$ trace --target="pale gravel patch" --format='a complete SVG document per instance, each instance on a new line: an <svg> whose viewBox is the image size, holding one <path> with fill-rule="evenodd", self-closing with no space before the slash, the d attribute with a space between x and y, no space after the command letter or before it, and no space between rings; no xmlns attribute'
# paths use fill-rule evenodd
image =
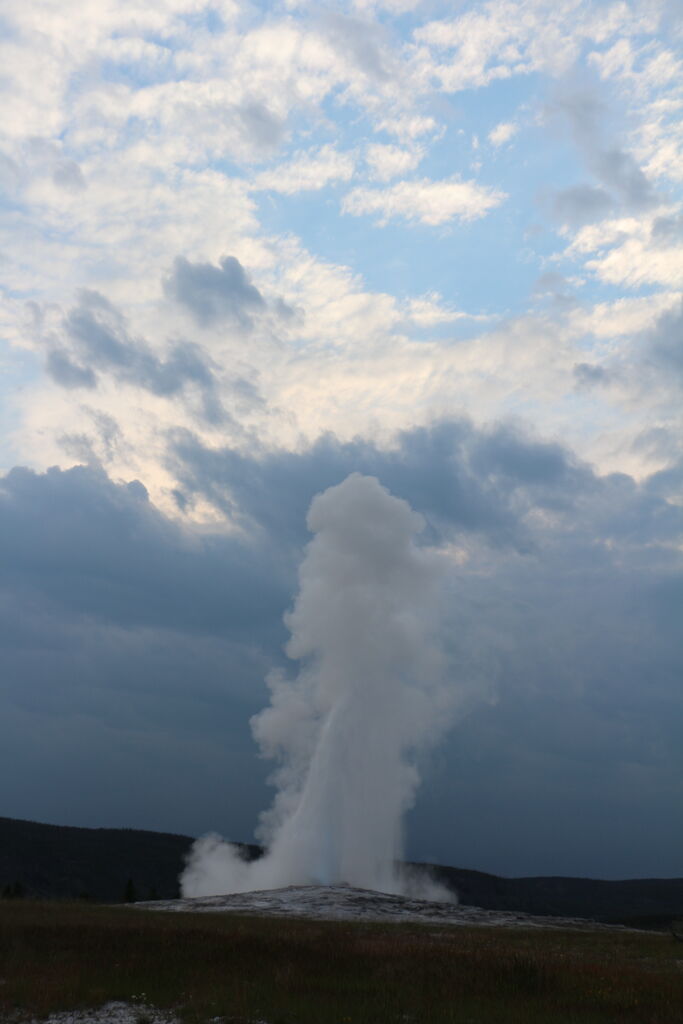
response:
<svg viewBox="0 0 683 1024"><path fill-rule="evenodd" d="M179 1024L178 1018L171 1014L142 1004L121 1002L110 1002L97 1009L70 1011L65 1011L53 1014L39 1022L35 1019L29 1024L144 1024Z"/></svg>
<svg viewBox="0 0 683 1024"><path fill-rule="evenodd" d="M141 1004L116 1001L107 1003L98 1009L71 1011L65 1011L53 1014L39 1021L35 1019L28 1024L181 1024L174 1014ZM248 1019L243 1017L219 1016L210 1020L208 1024L269 1024L266 1020Z"/></svg>

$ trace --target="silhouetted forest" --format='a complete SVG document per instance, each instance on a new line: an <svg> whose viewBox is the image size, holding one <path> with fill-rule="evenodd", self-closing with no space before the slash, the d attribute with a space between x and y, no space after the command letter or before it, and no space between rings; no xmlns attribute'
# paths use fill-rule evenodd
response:
<svg viewBox="0 0 683 1024"><path fill-rule="evenodd" d="M129 829L83 828L50 825L0 817L0 893L6 898L18 898L24 896L91 900L102 902L121 902L175 897L179 895L178 877L184 865L186 855L194 840L189 836ZM246 846L246 856L258 856L259 848Z"/></svg>
<svg viewBox="0 0 683 1024"><path fill-rule="evenodd" d="M179 895L178 879L193 841L190 836L129 829L80 828L51 825L0 817L0 894L7 899L39 897L115 902L173 898ZM521 911L534 914L582 917L646 927L667 926L671 920L683 917L683 878L610 881L565 877L506 878L481 872L438 865L428 865L429 874L458 892L461 903L491 909ZM256 845L240 844L248 860L259 856L261 851Z"/></svg>

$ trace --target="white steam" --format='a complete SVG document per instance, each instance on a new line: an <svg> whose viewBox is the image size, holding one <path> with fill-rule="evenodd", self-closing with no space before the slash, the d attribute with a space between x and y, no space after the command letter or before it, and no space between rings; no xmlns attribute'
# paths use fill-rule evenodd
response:
<svg viewBox="0 0 683 1024"><path fill-rule="evenodd" d="M273 779L279 789L272 808L262 816L259 834L268 851L257 861L246 863L234 846L210 835L196 841L181 880L184 897L274 888L292 884L344 882L369 889L444 897L429 880L410 879L396 866L402 856L402 817L413 801L419 780L414 754L441 733L450 701L443 683L442 655L435 640L440 572L437 557L414 544L413 538L424 523L405 501L395 498L374 478L355 474L314 498L306 521L314 535L300 569L299 597L285 621L292 634L286 652L303 666L295 680L275 672L268 680L271 704L252 719L252 729L264 755L281 763Z"/></svg>

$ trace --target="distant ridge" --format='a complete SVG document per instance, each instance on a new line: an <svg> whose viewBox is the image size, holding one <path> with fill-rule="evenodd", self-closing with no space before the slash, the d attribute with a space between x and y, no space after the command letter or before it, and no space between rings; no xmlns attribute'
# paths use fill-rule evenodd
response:
<svg viewBox="0 0 683 1024"><path fill-rule="evenodd" d="M672 920L683 917L683 878L610 880L554 876L507 878L484 873L438 865L431 869L435 878L458 891L461 903L489 910L518 911L533 915L588 918L601 922L648 928L667 927Z"/></svg>
<svg viewBox="0 0 683 1024"><path fill-rule="evenodd" d="M130 829L90 828L50 825L29 821L0 817L0 894L12 895L16 892L30 896L115 902L128 899L173 898L180 896L178 878L194 838L182 835ZM244 845L246 857L259 856L259 847Z"/></svg>
<svg viewBox="0 0 683 1024"><path fill-rule="evenodd" d="M142 830L59 826L0 817L0 893L48 898L85 899L108 902L178 898L179 894L178 878L194 837ZM665 927L672 919L683 918L683 878L610 881L565 877L506 878L482 872L437 865L415 865L426 868L433 877L457 891L462 904L486 909L565 917L578 917L645 927ZM259 846L239 843L250 860L260 855Z"/></svg>

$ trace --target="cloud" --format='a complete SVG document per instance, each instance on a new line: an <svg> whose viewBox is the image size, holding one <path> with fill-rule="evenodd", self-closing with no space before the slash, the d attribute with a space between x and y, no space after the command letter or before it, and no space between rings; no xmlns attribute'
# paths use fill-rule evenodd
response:
<svg viewBox="0 0 683 1024"><path fill-rule="evenodd" d="M285 138L285 127L283 118L274 113L265 103L254 101L247 101L236 108L237 116L243 127L248 139L260 149L267 150L275 148Z"/></svg>
<svg viewBox="0 0 683 1024"><path fill-rule="evenodd" d="M497 80L538 72L558 77L568 72L587 43L604 44L617 34L627 36L656 28L656 15L649 26L637 6L633 9L621 4L608 4L597 9L591 4L580 1L562 4L543 2L531 4L518 0L495 0L484 5L476 5L451 17L428 22L415 29L415 40L431 50L432 63L430 73L439 80L443 90L449 92L486 86Z"/></svg>
<svg viewBox="0 0 683 1024"><path fill-rule="evenodd" d="M355 471L374 475L427 518L427 543L447 546L454 540L462 544L472 569L493 556L513 572L537 565L556 573L559 559L581 558L574 567L619 574L623 567L639 573L643 556L649 552L653 572L667 575L681 568L676 548L683 532L681 509L669 501L679 484L676 474L657 474L640 485L624 474L596 475L559 444L538 441L507 425L480 430L465 420L405 431L386 449L365 441L342 444L330 435L300 452L266 452L251 456L228 449L208 449L189 434L175 438L169 455L177 470L180 487L189 498L201 492L221 505L229 527L195 530L184 528L155 509L140 481L117 485L97 466L39 472L17 467L3 478L0 488L0 546L5 569L4 586L16 586L75 612L122 625L153 625L241 636L247 626L269 621L272 630L306 538L305 512L313 496ZM44 528L48 508L50 529Z"/></svg>
<svg viewBox="0 0 683 1024"><path fill-rule="evenodd" d="M663 313L648 336L647 341L647 358L655 363L668 378L671 374L683 387L683 300L681 300L677 308Z"/></svg>
<svg viewBox="0 0 683 1024"><path fill-rule="evenodd" d="M370 169L371 176L374 180L387 181L415 169L421 161L425 153L421 148L409 149L387 144L373 143L368 146L365 153L365 159Z"/></svg>
<svg viewBox="0 0 683 1024"><path fill-rule="evenodd" d="M381 118L377 124L377 129L383 131L398 138L401 142L410 143L429 134L439 136L442 132L438 122L434 117L422 114L412 113L404 113L397 116Z"/></svg>
<svg viewBox="0 0 683 1024"><path fill-rule="evenodd" d="M673 24L667 23L666 3L658 5L661 20L657 38L640 41L620 38L605 53L595 52L589 56L590 63L597 68L601 78L619 89L622 96L634 100L638 122L633 133L638 157L647 175L652 179L672 183L680 182L683 178L682 161L683 128L681 124L679 86L683 67L672 30Z"/></svg>
<svg viewBox="0 0 683 1024"><path fill-rule="evenodd" d="M577 382L577 387L582 388L590 388L608 382L610 378L609 372L603 367L599 365L582 362L575 365L573 372Z"/></svg>
<svg viewBox="0 0 683 1024"><path fill-rule="evenodd" d="M357 216L377 213L380 224L385 224L394 219L402 219L412 223L416 221L431 226L437 226L455 219L469 221L482 217L508 197L503 192L482 186L472 181L462 181L455 179L436 181L422 180L400 182L386 189L356 188L347 195L342 204L342 211Z"/></svg>
<svg viewBox="0 0 683 1024"><path fill-rule="evenodd" d="M500 122L489 132L488 137L490 143L496 147L500 147L510 141L519 130L519 127L514 121L508 122Z"/></svg>
<svg viewBox="0 0 683 1024"><path fill-rule="evenodd" d="M86 433L63 434L59 439L60 447L78 463L101 466L100 452L105 463L111 463L123 452L127 454L127 446L120 426L114 417L100 411L86 407L82 409L88 416L95 431L95 438Z"/></svg>
<svg viewBox="0 0 683 1024"><path fill-rule="evenodd" d="M59 186L71 192L77 193L82 191L88 186L80 168L76 162L72 160L65 160L58 163L53 172L53 181Z"/></svg>
<svg viewBox="0 0 683 1024"><path fill-rule="evenodd" d="M615 147L596 152L592 161L592 166L597 177L615 192L627 209L646 209L655 203L656 197L652 186L632 155Z"/></svg>
<svg viewBox="0 0 683 1024"><path fill-rule="evenodd" d="M60 609L62 614L128 628L152 627L233 638L238 643L259 628L279 634L280 608L286 600L282 573L269 566L268 543L252 545L224 533L191 534L159 512L149 500L145 486L139 481L116 484L97 466L78 466L66 471L54 468L41 475L21 466L13 469L0 481L1 552L5 567L4 592L17 586L25 598ZM44 527L49 509L49 530Z"/></svg>
<svg viewBox="0 0 683 1024"><path fill-rule="evenodd" d="M322 24L334 49L352 62L365 76L380 82L388 81L390 75L390 64L393 56L385 45L385 35L378 23L367 19L350 16L339 12L326 11L322 19Z"/></svg>
<svg viewBox="0 0 683 1024"><path fill-rule="evenodd" d="M625 217L604 221L600 224L584 226L577 234L567 251L569 255L589 255L585 262L585 267L604 282L635 288L650 284L674 289L683 287L683 241L678 238L675 230L662 232L661 227L657 230L655 226L662 223L659 215L643 214L638 217Z"/></svg>
<svg viewBox="0 0 683 1024"><path fill-rule="evenodd" d="M97 384L97 378L92 368L78 365L71 360L67 352L60 348L56 348L49 352L46 363L46 368L48 373L56 383L66 388L95 388Z"/></svg>
<svg viewBox="0 0 683 1024"><path fill-rule="evenodd" d="M296 153L291 160L272 169L258 174L249 185L253 190L269 190L289 195L304 191L313 191L321 189L333 182L347 181L354 175L355 163L353 155L348 153L340 153L333 145L326 145L314 151Z"/></svg>
<svg viewBox="0 0 683 1024"><path fill-rule="evenodd" d="M467 420L447 420L428 428L417 428L399 433L391 447L384 449L369 441L340 442L332 435L323 436L304 452L273 451L255 457L244 455L230 448L208 448L197 438L185 433L173 437L170 459L185 495L205 499L248 529L258 528L267 536L277 533L291 544L303 543L305 511L313 495L354 471L375 476L427 518L433 537L450 538L457 535L498 548L530 553L546 534L543 521L546 516L550 535L571 537L576 527L575 516L580 515L587 545L593 528L601 546L606 524L586 521L588 502L601 518L618 477L597 477L560 445L529 438L513 427L476 428ZM656 513L663 528L665 521L674 529L678 513L664 503ZM615 510L614 520L616 532L619 515Z"/></svg>
<svg viewBox="0 0 683 1024"><path fill-rule="evenodd" d="M597 339L603 339L637 335L650 329L662 313L677 306L679 301L679 295L675 292L656 292L646 296L623 298L610 302L598 303L588 308L575 307L572 316L573 325L580 336L587 332Z"/></svg>
<svg viewBox="0 0 683 1024"><path fill-rule="evenodd" d="M404 433L387 449L364 442L342 445L330 437L301 452L273 452L252 456L209 450L189 438L177 439L174 453L188 497L200 490L221 502L232 524L211 530L182 527L153 507L141 482L115 483L94 466L46 472L15 469L0 482L0 620L3 702L2 743L21 767L20 798L54 820L70 815L61 786L44 787L46 777L68 780L88 763L88 786L72 806L92 821L139 821L169 827L201 830L217 823L233 838L249 838L249 820L264 803L261 771L248 739L247 718L263 703L265 670L282 661L282 614L294 593L296 567L307 538L302 515L314 494L345 477L347 468L374 472L393 492L414 504L429 522L425 542L439 554L447 577L442 631L453 678L474 694L470 711L426 775L425 793L409 834L412 853L451 849L441 825L468 800L457 779L466 778L469 797L496 813L490 785L525 819L542 847L500 859L478 851L486 867L516 863L528 870L601 864L606 872L670 870L670 860L636 829L625 854L580 825L620 799L626 774L645 762L649 771L629 793L629 814L635 822L647 807L655 830L671 819L668 793L679 783L680 744L670 722L679 705L681 557L682 512L670 499L680 488L681 468L638 483L624 474L598 476L559 445L540 442L506 426L480 430L463 421ZM129 800L109 803L102 797L111 770L127 781L131 765L148 765ZM458 860L469 862L488 826L462 837ZM524 773L549 781L555 803L547 805ZM569 823L581 839L568 860L562 837ZM169 805L159 779L186 797ZM580 807L566 801L577 785L582 795ZM556 843L546 828L565 820ZM17 728L25 750L14 750Z"/></svg>
<svg viewBox="0 0 683 1024"><path fill-rule="evenodd" d="M405 307L405 319L421 327L428 328L464 319L479 320L487 317L474 314L469 314L448 307L443 304L443 298L438 292L430 292L418 298L409 300Z"/></svg>
<svg viewBox="0 0 683 1024"><path fill-rule="evenodd" d="M537 279L534 285L533 294L540 296L550 296L555 303L567 305L572 304L574 300L570 289L572 283L563 275L555 271L544 271Z"/></svg>
<svg viewBox="0 0 683 1024"><path fill-rule="evenodd" d="M231 828L245 837L251 833L254 809L266 800L264 784L245 723L264 701L266 675L286 636L281 620L293 583L267 544L256 545L219 532L189 532L154 509L141 482L116 483L95 466L40 474L18 467L0 479L0 552L5 567L0 585L0 688L4 710L0 733L4 758L11 758L15 776L10 787L7 771L0 782L5 814L65 823L202 831L218 809L206 801L211 779L241 777L231 797ZM174 808L186 807L173 823Z"/></svg>
<svg viewBox="0 0 683 1024"><path fill-rule="evenodd" d="M674 243L679 241L683 241L683 213L678 212L674 213L663 214L655 218L652 223L651 234L651 239L656 243L664 245Z"/></svg>
<svg viewBox="0 0 683 1024"><path fill-rule="evenodd" d="M251 328L254 315L265 311L266 303L260 292L250 281L239 260L232 256L223 257L218 267L208 263L193 263L181 256L175 258L171 273L164 285L166 294L189 310L198 324L203 326L221 322L231 322L246 330Z"/></svg>
<svg viewBox="0 0 683 1024"><path fill-rule="evenodd" d="M460 453L471 441L471 428L465 423L451 423L429 430L418 430L401 435L400 448L394 453L381 451L371 442L360 440L342 445L332 434L322 437L304 453L274 452L255 459L242 455L233 449L209 450L196 438L184 433L175 439L172 450L175 469L184 491L190 495L200 495L213 502L227 514L242 517L269 533L275 530L299 544L304 538L305 513L312 496L355 471L380 477L386 486L438 520L452 520L469 529L485 531L491 538L512 540L514 532L514 520L503 499L471 473ZM433 474L430 465L440 464L443 475ZM280 492L280 500L273 506L271 496Z"/></svg>
<svg viewBox="0 0 683 1024"><path fill-rule="evenodd" d="M218 423L227 417L220 400L212 366L200 348L195 343L178 341L171 345L166 359L161 359L153 353L145 341L129 335L125 316L99 292L83 289L79 296L79 304L71 309L64 318L64 337L71 344L80 362L75 362L63 348L54 346L48 354L46 369L55 382L66 388L97 387L97 371L111 374L114 378L164 397L176 395L189 385L195 386L200 392L204 417L210 422Z"/></svg>
<svg viewBox="0 0 683 1024"><path fill-rule="evenodd" d="M610 195L605 189L584 184L570 187L557 192L553 199L553 213L558 220L573 227L579 227L605 218L613 210L614 203Z"/></svg>
<svg viewBox="0 0 683 1024"><path fill-rule="evenodd" d="M627 212L647 211L657 203L657 197L652 185L632 154L608 139L604 123L607 113L606 107L596 90L584 89L573 92L568 90L560 92L548 111L550 115L559 115L568 122L571 133L586 166L600 185L581 184L559 191L554 198L554 214L562 221L575 227L607 217L616 206Z"/></svg>
<svg viewBox="0 0 683 1024"><path fill-rule="evenodd" d="M30 136L19 150L22 165L21 176L26 184L28 180L49 177L58 188L74 194L82 193L88 186L79 162L65 155L62 141L56 141L48 137Z"/></svg>

